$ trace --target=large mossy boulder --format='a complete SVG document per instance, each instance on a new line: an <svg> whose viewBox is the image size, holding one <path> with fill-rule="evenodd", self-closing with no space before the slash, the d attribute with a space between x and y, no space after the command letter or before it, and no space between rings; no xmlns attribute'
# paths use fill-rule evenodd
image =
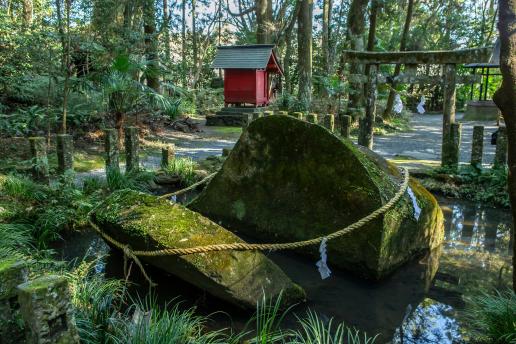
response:
<svg viewBox="0 0 516 344"><path fill-rule="evenodd" d="M242 135L220 171L211 181L203 192L187 206L191 209L197 211L229 229L249 235L266 242L288 242L308 239L331 233L353 223L377 209L390 200L400 188L402 177L398 169L379 156L368 150L360 148L349 141L338 137L319 125L308 123L289 116L270 116L255 120ZM414 256L440 244L443 238L443 215L435 198L415 180L411 180L410 187L400 202L382 217L347 235L328 243L328 257L330 268L340 268L352 271L368 279L380 279ZM307 253L317 255L317 246L302 250Z"/></svg>
<svg viewBox="0 0 516 344"><path fill-rule="evenodd" d="M114 193L97 208L92 216L95 223L109 235L120 242L129 244L133 250L153 250L167 248L187 248L215 244L243 242L239 237L199 214L182 206L151 195L129 190L122 190ZM303 290L289 279L281 269L260 252L254 251L221 251L181 256L140 257L145 261L154 266L173 274L219 298L244 308L254 308L263 295L272 298L277 297L283 290L283 300L287 305L301 301L305 298Z"/></svg>

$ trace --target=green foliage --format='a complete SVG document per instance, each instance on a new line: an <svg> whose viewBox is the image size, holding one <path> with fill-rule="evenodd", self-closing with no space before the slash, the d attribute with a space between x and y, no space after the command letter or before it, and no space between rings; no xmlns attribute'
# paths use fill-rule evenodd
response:
<svg viewBox="0 0 516 344"><path fill-rule="evenodd" d="M301 326L301 331L294 331L294 338L293 342L297 344L374 344L376 337L368 337L366 333L361 333L359 330L347 328L343 323L337 325L337 327L333 330L333 319L331 319L326 323L313 311L309 310L305 318L298 318L298 321Z"/></svg>
<svg viewBox="0 0 516 344"><path fill-rule="evenodd" d="M77 189L68 180L64 179L50 186L38 184L25 177L11 175L2 178L0 185L0 199L8 202L21 203L18 212L9 216L12 222L18 224L25 224L30 223L34 229L32 233L35 239L36 245L41 248L46 247L48 243L58 238L61 231L85 225L87 218L87 214L91 209L94 202L98 201L98 194L84 195L81 190Z"/></svg>
<svg viewBox="0 0 516 344"><path fill-rule="evenodd" d="M197 167L197 163L190 158L176 158L170 161L169 165L163 168L165 173L171 175L175 175L179 177L183 185L187 186L191 185L197 181L197 176L195 170Z"/></svg>
<svg viewBox="0 0 516 344"><path fill-rule="evenodd" d="M228 343L222 331L204 332L205 318L195 315L193 308L182 310L179 307L179 302L173 305L168 304L162 309L151 299L149 298L143 301L140 300L136 301L126 314L126 318L132 318L134 321L121 321L115 326L113 335L111 336L113 343L128 344L185 344L189 343L194 344L217 344Z"/></svg>
<svg viewBox="0 0 516 344"><path fill-rule="evenodd" d="M473 298L471 304L468 314L470 319L478 330L477 335L491 343L516 343L516 294L509 290L504 292L497 292L494 294L483 294Z"/></svg>
<svg viewBox="0 0 516 344"><path fill-rule="evenodd" d="M34 228L28 224L6 224L0 223L0 259L12 258L22 253L27 253L31 247L32 243L32 235Z"/></svg>
<svg viewBox="0 0 516 344"><path fill-rule="evenodd" d="M130 189L144 192L149 190L150 185L154 178L154 174L155 173L141 170L128 173L124 174L117 170L109 170L107 173L107 185L110 191L114 191L124 189Z"/></svg>
<svg viewBox="0 0 516 344"><path fill-rule="evenodd" d="M496 169L477 169L469 166L460 168L458 172L452 169L442 168L435 169L432 174L433 180L442 180L445 175L445 181L439 184L424 182L425 186L429 186L431 189L438 190L455 197L464 198L473 201L485 203L509 208L510 204L507 186L507 174L508 172L506 168Z"/></svg>
<svg viewBox="0 0 516 344"><path fill-rule="evenodd" d="M123 304L125 289L122 280L116 280L106 279L94 271L94 265L98 262L95 260L88 262L84 261L76 268L67 274L70 285L71 294L75 312L76 321L82 343L104 343L108 342L108 337L109 329L114 326L117 318L120 306Z"/></svg>

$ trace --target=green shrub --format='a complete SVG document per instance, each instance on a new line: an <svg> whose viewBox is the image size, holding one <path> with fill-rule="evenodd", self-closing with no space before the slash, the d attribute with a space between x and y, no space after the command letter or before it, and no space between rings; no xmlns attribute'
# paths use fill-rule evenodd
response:
<svg viewBox="0 0 516 344"><path fill-rule="evenodd" d="M478 335L492 343L502 344L503 343L516 343L516 294L512 291L498 292L494 294L483 294L473 298L471 301L471 306L469 312L469 317L474 325L478 328Z"/></svg>
<svg viewBox="0 0 516 344"><path fill-rule="evenodd" d="M205 332L205 317L195 316L193 308L185 310L179 310L179 304L171 305L167 305L162 309L153 301L148 299L145 301L136 301L128 311L125 318L132 318L133 321L121 320L114 329L114 333L111 337L114 343L127 344L205 344L216 344L229 343L222 331Z"/></svg>
<svg viewBox="0 0 516 344"><path fill-rule="evenodd" d="M191 185L197 181L197 176L195 172L197 165L191 158L175 158L170 162L168 167L164 167L165 173L172 175L177 175L180 179L182 184L186 186Z"/></svg>

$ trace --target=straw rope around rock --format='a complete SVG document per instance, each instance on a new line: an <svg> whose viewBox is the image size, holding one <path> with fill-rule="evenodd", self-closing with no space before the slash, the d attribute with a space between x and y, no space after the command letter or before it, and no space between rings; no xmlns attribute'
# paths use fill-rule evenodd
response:
<svg viewBox="0 0 516 344"><path fill-rule="evenodd" d="M142 271L145 278L153 285L153 283L145 272L141 263L137 257L177 256L213 252L232 250L240 251L255 250L269 251L290 250L319 244L325 239L328 241L350 233L363 226L385 213L395 205L405 193L408 187L409 181L409 173L407 169L403 168L404 179L397 193L385 204L368 215L342 229L326 235L307 240L285 243L260 243L256 244L248 243L234 243L216 244L186 248L170 248L155 250L133 250L127 245L116 240L103 231L92 221L90 215L88 218L90 225L107 241L124 252L125 259L129 258L133 259ZM178 195L192 189L193 185L189 187L171 194L166 194L167 198L176 195ZM202 180L205 182L213 177L215 173Z"/></svg>

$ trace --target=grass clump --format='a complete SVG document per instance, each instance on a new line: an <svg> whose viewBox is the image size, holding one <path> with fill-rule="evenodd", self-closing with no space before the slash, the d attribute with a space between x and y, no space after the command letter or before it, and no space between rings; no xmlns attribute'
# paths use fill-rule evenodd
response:
<svg viewBox="0 0 516 344"><path fill-rule="evenodd" d="M197 175L195 172L197 165L191 158L175 158L170 162L168 166L162 166L163 169L166 174L178 176L180 180L183 185L188 186L194 184L197 180Z"/></svg>
<svg viewBox="0 0 516 344"><path fill-rule="evenodd" d="M469 313L469 317L474 325L478 329L476 334L485 342L498 344L507 343L516 343L516 294L509 290L504 292L497 291L493 294L484 293L471 299L471 303Z"/></svg>

